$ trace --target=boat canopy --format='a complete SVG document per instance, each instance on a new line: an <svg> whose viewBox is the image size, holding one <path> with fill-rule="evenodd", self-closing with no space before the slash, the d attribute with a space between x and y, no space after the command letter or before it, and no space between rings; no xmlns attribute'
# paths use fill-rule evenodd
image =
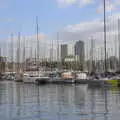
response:
<svg viewBox="0 0 120 120"><path fill-rule="evenodd" d="M62 79L69 79L73 78L73 76L72 72L65 72L63 73L62 74Z"/></svg>

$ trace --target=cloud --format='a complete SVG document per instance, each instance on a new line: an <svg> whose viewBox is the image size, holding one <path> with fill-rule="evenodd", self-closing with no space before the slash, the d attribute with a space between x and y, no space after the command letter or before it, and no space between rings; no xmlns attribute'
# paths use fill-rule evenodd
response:
<svg viewBox="0 0 120 120"><path fill-rule="evenodd" d="M0 18L0 22L13 22L13 19L11 18Z"/></svg>
<svg viewBox="0 0 120 120"><path fill-rule="evenodd" d="M106 0L106 12L110 12L114 10L116 10L116 9L118 5L118 4L115 3L118 1L114 1ZM100 0L99 8L98 6L97 12L102 13L103 13L104 9L104 4L103 0L101 2Z"/></svg>
<svg viewBox="0 0 120 120"><path fill-rule="evenodd" d="M84 47L87 47L89 46L88 50L89 49L90 51L90 43L91 37L92 35L95 40L96 44L96 48L99 48L104 46L104 34L103 30L104 32L104 27L103 20L97 19L93 20L84 22L79 22L81 23L66 26L60 33L60 37L63 41L63 43L66 43L71 44L72 42L73 46L75 42L79 40L83 40L84 41L86 46ZM115 45L115 39L117 44L118 44L118 18L120 18L120 13L118 13L108 16L107 17L106 23L107 31L107 47L109 48L113 48L114 50L114 55L115 53L115 48L114 43Z"/></svg>
<svg viewBox="0 0 120 120"><path fill-rule="evenodd" d="M78 7L83 7L87 5L94 4L97 2L99 3L99 4L96 9L97 9L98 14L99 13L103 13L104 8L104 4L103 0L97 0L99 1L95 0L56 0L58 4L58 6L63 7L75 4L78 4L80 6ZM113 11L117 9L117 6L118 8L120 4L120 0L106 0L106 11L108 12Z"/></svg>
<svg viewBox="0 0 120 120"><path fill-rule="evenodd" d="M80 6L90 4L94 3L94 1L92 0L79 0L79 4Z"/></svg>
<svg viewBox="0 0 120 120"><path fill-rule="evenodd" d="M81 7L85 5L87 5L93 3L94 0L56 0L58 4L58 5L63 7L64 6L68 6L73 4L77 4Z"/></svg>

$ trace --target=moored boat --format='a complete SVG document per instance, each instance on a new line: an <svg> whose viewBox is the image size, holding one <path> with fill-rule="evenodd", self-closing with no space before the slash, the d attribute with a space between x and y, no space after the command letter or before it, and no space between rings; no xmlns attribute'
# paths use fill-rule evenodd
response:
<svg viewBox="0 0 120 120"><path fill-rule="evenodd" d="M53 72L49 72L47 73L49 78L49 83L56 83L57 84L62 82L61 79L61 73L60 73L56 71L51 71Z"/></svg>
<svg viewBox="0 0 120 120"><path fill-rule="evenodd" d="M83 72L76 72L75 77L75 82L78 83L85 83L86 84L88 80L88 78L87 73Z"/></svg>
<svg viewBox="0 0 120 120"><path fill-rule="evenodd" d="M91 86L101 86L106 87L104 86L109 87L111 87L109 86L114 87L118 87L120 83L120 78L116 76L102 75L98 75L100 76L95 76L90 78L88 83L90 87Z"/></svg>
<svg viewBox="0 0 120 120"><path fill-rule="evenodd" d="M23 73L17 73L16 72L14 81L17 82L22 82L23 80Z"/></svg>
<svg viewBox="0 0 120 120"><path fill-rule="evenodd" d="M27 74L24 74L23 78L23 82L26 83L35 83L36 77L38 76L33 75L35 76L25 73Z"/></svg>
<svg viewBox="0 0 120 120"><path fill-rule="evenodd" d="M44 84L48 83L49 79L50 79L48 75L47 77L47 73L46 75L45 72L41 72L38 77L35 78L35 84L39 85L40 84Z"/></svg>
<svg viewBox="0 0 120 120"><path fill-rule="evenodd" d="M65 72L64 71L61 75L61 79L63 83L75 83L75 76L73 72L69 71Z"/></svg>
<svg viewBox="0 0 120 120"><path fill-rule="evenodd" d="M38 76L37 74L27 74L29 73L24 74L23 81L24 83L28 83L39 84L44 84L48 82L49 77L44 75L46 74L43 72L39 72Z"/></svg>

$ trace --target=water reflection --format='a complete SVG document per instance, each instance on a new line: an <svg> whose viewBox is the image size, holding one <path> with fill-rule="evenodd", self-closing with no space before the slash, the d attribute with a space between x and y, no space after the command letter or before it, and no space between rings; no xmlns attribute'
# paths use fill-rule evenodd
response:
<svg viewBox="0 0 120 120"><path fill-rule="evenodd" d="M31 85L26 84L10 82L4 82L0 83L0 118L3 120L43 120L41 119L50 120L102 120L119 120L120 108L120 93L119 89L89 89L88 90L87 85L53 85L37 86L30 84Z"/></svg>

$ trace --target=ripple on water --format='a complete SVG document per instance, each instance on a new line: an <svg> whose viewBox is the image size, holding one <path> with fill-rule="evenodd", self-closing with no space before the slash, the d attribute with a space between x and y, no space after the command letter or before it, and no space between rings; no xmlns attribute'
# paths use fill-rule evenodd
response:
<svg viewBox="0 0 120 120"><path fill-rule="evenodd" d="M87 86L81 85L53 85L37 86L29 84L17 84L13 82L3 82L1 83L0 84L0 120L114 120L119 120L120 110L120 93L119 89L114 90L114 92L110 89L88 89Z"/></svg>

